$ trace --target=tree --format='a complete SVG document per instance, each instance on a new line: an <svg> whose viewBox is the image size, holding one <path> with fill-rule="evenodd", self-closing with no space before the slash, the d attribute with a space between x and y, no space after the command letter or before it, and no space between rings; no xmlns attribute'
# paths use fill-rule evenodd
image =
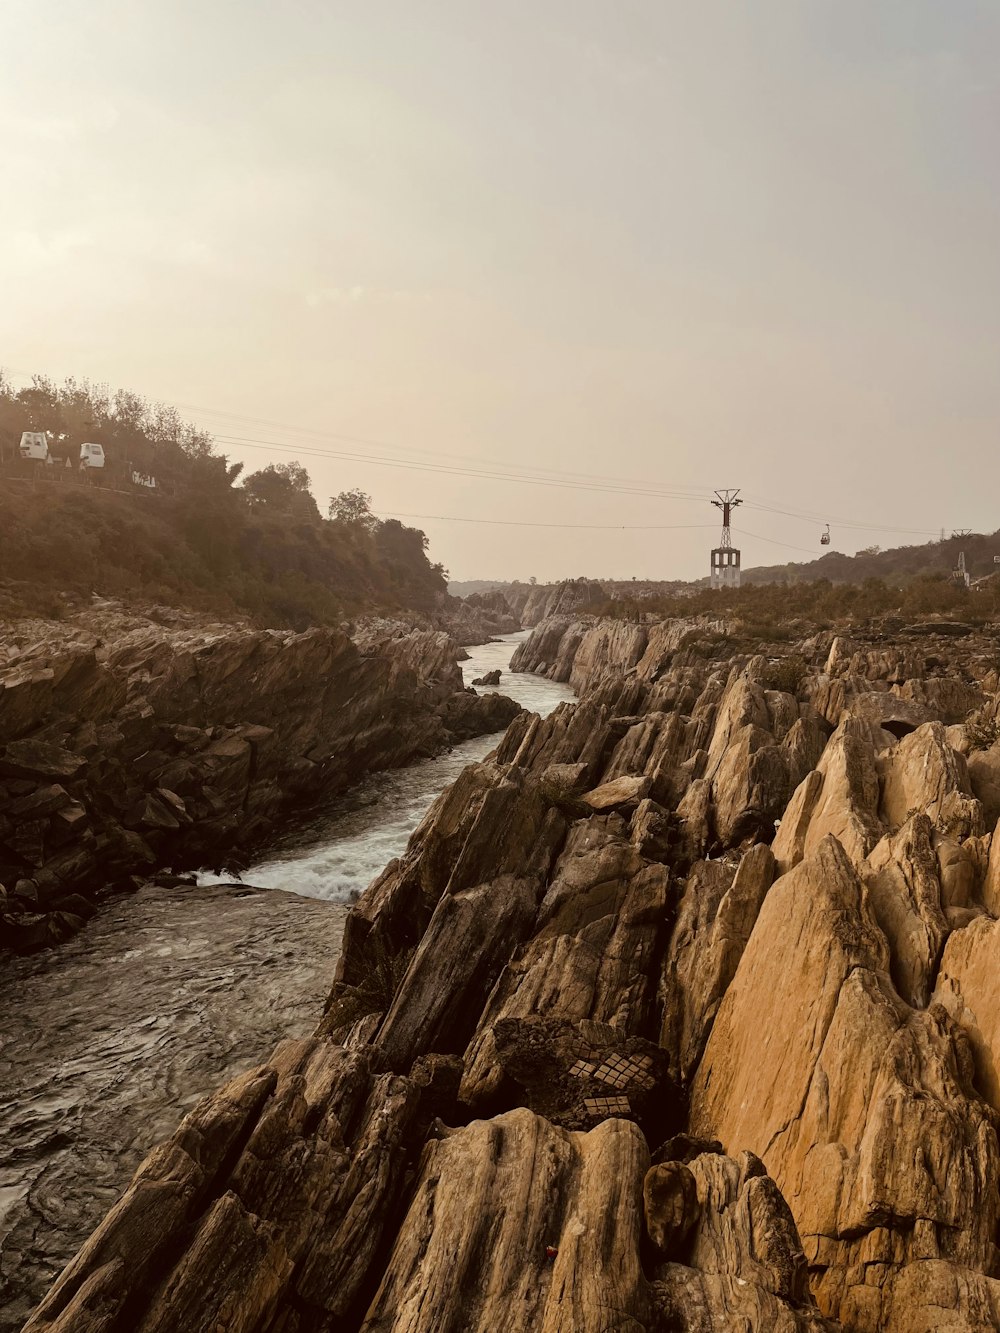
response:
<svg viewBox="0 0 1000 1333"><path fill-rule="evenodd" d="M405 526L395 519L389 519L377 525L375 532L375 543L382 564L392 585L407 605L428 609L447 591L447 577L441 564L429 564L426 555L428 539L423 531Z"/></svg>
<svg viewBox="0 0 1000 1333"><path fill-rule="evenodd" d="M279 464L272 464L246 477L243 483L243 490L251 506L265 508L273 512L291 514L314 519L320 518L318 507L311 493L309 473L298 461Z"/></svg>
<svg viewBox="0 0 1000 1333"><path fill-rule="evenodd" d="M53 381L45 376L36 375L32 376L32 387L20 390L16 396L16 401L25 414L26 429L37 430L47 430L59 435L63 428L58 392Z"/></svg>
<svg viewBox="0 0 1000 1333"><path fill-rule="evenodd" d="M379 526L379 520L371 511L372 497L358 488L338 493L329 500L328 515L330 520L356 525L369 532L374 532Z"/></svg>
<svg viewBox="0 0 1000 1333"><path fill-rule="evenodd" d="M111 410L111 414L118 429L127 435L145 434L150 421L149 404L145 398L131 391L120 389L115 394Z"/></svg>

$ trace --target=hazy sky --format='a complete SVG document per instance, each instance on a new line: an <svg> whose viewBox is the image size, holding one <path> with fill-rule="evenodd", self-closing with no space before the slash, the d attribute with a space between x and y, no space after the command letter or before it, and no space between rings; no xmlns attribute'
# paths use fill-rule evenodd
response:
<svg viewBox="0 0 1000 1333"><path fill-rule="evenodd" d="M301 456L319 499L357 485L373 494L377 512L584 525L712 525L706 501L651 494L738 486L756 503L830 519L836 550L925 538L843 527L843 519L896 529L999 528L996 461L1000 437L1000 2L993 0L356 0L4 0L0 13L3 208L0 212L0 366L88 376L172 402L218 433L259 443L222 446L252 467ZM458 577L697 576L706 573L713 528L633 531L471 524L425 519L434 554ZM744 566L819 555L819 523L746 506L737 516ZM437 471L428 467L605 479L635 494L544 486ZM328 456L332 451L411 461L413 470Z"/></svg>

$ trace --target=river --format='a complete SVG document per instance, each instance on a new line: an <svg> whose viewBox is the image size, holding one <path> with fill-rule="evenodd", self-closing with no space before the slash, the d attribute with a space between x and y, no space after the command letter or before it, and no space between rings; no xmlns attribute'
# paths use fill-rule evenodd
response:
<svg viewBox="0 0 1000 1333"><path fill-rule="evenodd" d="M336 902L347 902L362 891L393 857L399 856L433 800L469 763L482 759L498 744L501 732L463 742L446 753L402 768L374 774L305 821L287 828L239 877L247 885L279 889ZM465 684L499 667L503 673L499 690L529 710L545 716L561 702L576 698L569 687L529 674L508 672L507 667L514 650L530 631L520 631L484 645L469 648L470 659L462 664ZM233 881L233 875L204 872L198 878L202 885Z"/></svg>
<svg viewBox="0 0 1000 1333"><path fill-rule="evenodd" d="M260 1060L278 1041L311 1033L330 986L349 901L402 849L434 798L468 763L484 757L499 741L499 733L469 741L434 759L374 776L283 836L243 874L243 885L202 875L202 890L150 883L135 894L107 898L83 931L49 951L8 960L0 984L0 1146L0 1333L14 1333L57 1273L107 1211L149 1147L206 1093ZM500 666L501 689L535 712L546 713L572 695L568 688L528 675L507 674L506 666L522 632L472 650L463 667L466 682Z"/></svg>

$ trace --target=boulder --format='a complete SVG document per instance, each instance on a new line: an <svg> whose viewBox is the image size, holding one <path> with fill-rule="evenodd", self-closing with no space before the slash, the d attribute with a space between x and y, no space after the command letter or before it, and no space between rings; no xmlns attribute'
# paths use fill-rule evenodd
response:
<svg viewBox="0 0 1000 1333"><path fill-rule="evenodd" d="M422 1157L415 1192L389 1256L385 1274L360 1328L366 1333L492 1333L501 1328L516 1333L607 1333L611 1319L616 1327L647 1328L648 1294L639 1259L642 1179L648 1166L648 1151L640 1131L627 1121L609 1118L585 1135L560 1129L522 1107L488 1121L477 1121L429 1143Z"/></svg>
<svg viewBox="0 0 1000 1333"><path fill-rule="evenodd" d="M584 805L597 812L602 812L625 806L634 806L648 795L651 785L650 778L643 776L628 776L615 779L586 793L581 799Z"/></svg>
<svg viewBox="0 0 1000 1333"><path fill-rule="evenodd" d="M900 828L914 811L925 813L940 834L956 834L960 838L985 832L983 806L973 797L966 758L947 744L943 725L938 721L922 726L880 757L877 764L882 787L880 816L889 828Z"/></svg>
<svg viewBox="0 0 1000 1333"><path fill-rule="evenodd" d="M834 835L856 864L860 864L883 835L883 827L878 815L880 788L875 753L866 726L857 719L846 717L826 746L817 769L806 777L796 790L780 821L773 845L774 855L780 871L791 869L804 858L813 854L828 835Z"/></svg>
<svg viewBox="0 0 1000 1333"><path fill-rule="evenodd" d="M473 686L491 687L495 687L499 686L502 674L500 669L496 669L486 673L482 677L476 678L472 681Z"/></svg>
<svg viewBox="0 0 1000 1333"><path fill-rule="evenodd" d="M40 740L28 738L9 742L0 756L0 776L49 780L56 782L70 781L78 777L87 767L87 760L56 745Z"/></svg>
<svg viewBox="0 0 1000 1333"><path fill-rule="evenodd" d="M861 868L861 875L868 891L868 901L890 948L890 971L898 994L916 1009L926 1007L943 945L949 930L943 907L938 858L934 845L934 828L926 814L915 814L895 835L888 835L878 843Z"/></svg>
<svg viewBox="0 0 1000 1333"><path fill-rule="evenodd" d="M993 829L1000 818L1000 745L995 745L987 749L968 753L967 760L968 775L972 793L982 803L986 827Z"/></svg>
<svg viewBox="0 0 1000 1333"><path fill-rule="evenodd" d="M557 862L548 875L547 886L526 946L510 955L487 1001L464 1056L462 1100L473 1108L489 1107L505 1079L495 1046L494 1028L502 1019L544 1017L578 1022L589 1020L613 1026L625 1037L647 1033L656 1002L657 981L652 963L662 946L668 921L670 878L667 867L644 859L628 839L628 830L619 816L611 815L581 820L571 826Z"/></svg>
<svg viewBox="0 0 1000 1333"><path fill-rule="evenodd" d="M971 921L965 928L952 932L944 948L934 990L934 1001L943 1006L968 1035L975 1060L975 1080L977 1089L996 1111L1000 1114L1000 980L997 969L998 949L1000 945L1000 922L984 916Z"/></svg>
<svg viewBox="0 0 1000 1333"><path fill-rule="evenodd" d="M837 1333L839 1325L820 1316L809 1291L806 1259L790 1210L759 1159L745 1151L735 1159L717 1152L698 1155L687 1166L676 1162L653 1167L644 1181L644 1213L648 1235L664 1261L655 1268L652 1293L665 1327L683 1333L727 1333L738 1328L745 1333Z"/></svg>

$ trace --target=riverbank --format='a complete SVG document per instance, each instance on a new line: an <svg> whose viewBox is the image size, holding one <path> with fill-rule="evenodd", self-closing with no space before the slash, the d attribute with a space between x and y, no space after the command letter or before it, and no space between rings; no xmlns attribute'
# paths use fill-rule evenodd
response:
<svg viewBox="0 0 1000 1333"><path fill-rule="evenodd" d="M585 684L579 704L515 720L492 756L468 767L434 803L407 844L348 914L336 980L314 1036L284 1043L262 1065L208 1097L154 1153L29 1321L30 1333L157 1333L238 1323L245 1333L337 1328L345 1333L582 1333L786 1329L790 1333L980 1333L1000 1327L995 1241L1000 1223L1000 1106L995 955L1000 916L1000 700L994 635L958 625L855 625L852 639L813 624L768 638L735 623L720 627L588 620L539 630L530 652Z"/></svg>
<svg viewBox="0 0 1000 1333"><path fill-rule="evenodd" d="M114 1201L152 1143L172 1134L182 1116L214 1087L250 1068L281 1039L311 1032L329 987L340 946L345 908L293 895L239 887L149 887L102 902L86 931L41 954L7 960L0 975L0 1259L0 1331L15 1333L43 1292Z"/></svg>
<svg viewBox="0 0 1000 1333"><path fill-rule="evenodd" d="M147 884L137 892L117 894L99 904L85 931L43 952L9 960L0 978L0 1011L7 1014L0 1041L0 1333L15 1333L50 1283L118 1196L151 1144L172 1134L182 1116L214 1088L250 1068L282 1040L311 1033L333 980L348 902L399 852L437 794L468 764L494 749L503 733L494 732L399 769L374 774L287 829L237 885L230 877L202 874L199 886ZM499 689L546 713L571 692L539 678L506 674L510 654L526 635L519 633L473 648L463 670L466 682L497 667L504 673Z"/></svg>
<svg viewBox="0 0 1000 1333"><path fill-rule="evenodd" d="M0 948L43 948L80 928L99 895L157 867L188 868L258 842L281 819L329 793L342 791L371 771L399 766L447 748L457 740L504 727L518 707L495 694L486 699L464 690L456 645L446 634L430 630L368 629L357 645L338 628L289 633L212 622L192 614L153 608L143 614L103 602L63 622L7 626L0 650Z"/></svg>
<svg viewBox="0 0 1000 1333"><path fill-rule="evenodd" d="M457 744L445 753L366 777L351 790L317 807L305 820L290 821L279 836L269 841L239 873L243 883L282 889L346 903L361 893L392 859L403 854L410 837L439 793L459 776L468 764L483 760L495 747L504 733L494 732ZM491 672L501 671L500 685L479 688L480 695L503 694L529 712L545 717L558 705L576 698L571 688L532 673L510 671L511 658L529 638L529 631L518 631L472 647L461 669L466 684ZM202 872L199 883L229 882L234 876L223 873Z"/></svg>

